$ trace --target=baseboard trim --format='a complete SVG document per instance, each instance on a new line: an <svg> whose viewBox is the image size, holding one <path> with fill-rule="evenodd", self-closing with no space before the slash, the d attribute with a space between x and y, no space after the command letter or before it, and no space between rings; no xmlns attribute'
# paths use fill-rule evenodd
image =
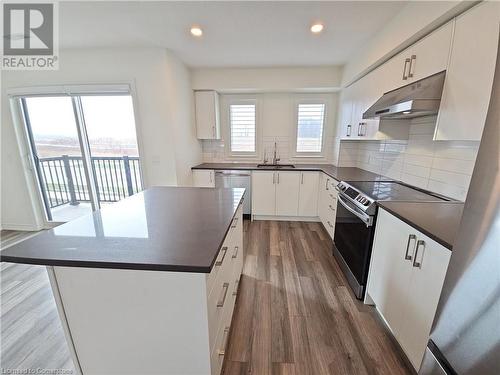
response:
<svg viewBox="0 0 500 375"><path fill-rule="evenodd" d="M319 217L309 217L287 216L282 216L260 215L252 215L252 220L271 221L291 221L312 222L320 222L320 221Z"/></svg>

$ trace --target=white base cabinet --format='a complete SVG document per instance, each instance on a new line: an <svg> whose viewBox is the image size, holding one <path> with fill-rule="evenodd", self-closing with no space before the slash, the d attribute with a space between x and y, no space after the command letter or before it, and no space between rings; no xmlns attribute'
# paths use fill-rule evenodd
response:
<svg viewBox="0 0 500 375"><path fill-rule="evenodd" d="M337 192L335 188L337 181L323 173L319 177L319 200L318 211L320 220L333 241L334 234L336 216L337 198Z"/></svg>
<svg viewBox="0 0 500 375"><path fill-rule="evenodd" d="M209 187L214 188L215 186L215 174L214 170L206 170L198 169L196 170L192 170L193 180L193 186L198 187Z"/></svg>
<svg viewBox="0 0 500 375"><path fill-rule="evenodd" d="M223 362L244 259L243 242L242 206L240 205L210 273L175 272L73 267L47 267L53 292L77 374L195 374L216 375L220 374Z"/></svg>
<svg viewBox="0 0 500 375"><path fill-rule="evenodd" d="M318 204L319 172L313 171L252 171L252 215L261 217L266 216L273 218L281 217L286 218L305 218L310 219L318 217Z"/></svg>
<svg viewBox="0 0 500 375"><path fill-rule="evenodd" d="M386 322L416 370L420 367L425 350L451 255L451 251L447 249L409 225L382 209L379 209L370 267L367 293Z"/></svg>
<svg viewBox="0 0 500 375"><path fill-rule="evenodd" d="M300 173L299 193L298 202L298 216L303 217L318 217L318 200L319 178L320 172L310 172L304 171Z"/></svg>

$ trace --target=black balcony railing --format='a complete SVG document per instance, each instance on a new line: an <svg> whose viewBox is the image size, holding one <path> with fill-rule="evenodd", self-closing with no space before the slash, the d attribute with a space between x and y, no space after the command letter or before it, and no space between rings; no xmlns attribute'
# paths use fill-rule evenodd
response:
<svg viewBox="0 0 500 375"><path fill-rule="evenodd" d="M86 180L82 157L64 155L59 157L39 158L39 163L43 189L48 201L48 205L52 208L67 204L76 205L82 202L90 202L89 188ZM139 157L121 156L123 157L92 157L92 175L97 189L98 201L103 202L115 202L143 190L139 160Z"/></svg>

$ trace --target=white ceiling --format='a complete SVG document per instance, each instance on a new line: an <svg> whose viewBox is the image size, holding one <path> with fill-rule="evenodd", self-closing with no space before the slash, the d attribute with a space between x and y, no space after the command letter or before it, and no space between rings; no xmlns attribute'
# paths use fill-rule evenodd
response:
<svg viewBox="0 0 500 375"><path fill-rule="evenodd" d="M392 18L404 7L404 1L288 2L252 2L90 2L60 2L60 48L153 46L168 48L187 64L194 67L230 66L235 67L327 65L343 64ZM308 29L314 21L321 21L325 26L324 32L314 36ZM191 36L189 30L192 24L200 24L205 34L198 39Z"/></svg>

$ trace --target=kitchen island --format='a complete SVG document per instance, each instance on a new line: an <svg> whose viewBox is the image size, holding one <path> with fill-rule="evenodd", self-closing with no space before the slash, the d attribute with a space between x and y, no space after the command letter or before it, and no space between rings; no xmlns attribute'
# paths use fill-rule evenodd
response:
<svg viewBox="0 0 500 375"><path fill-rule="evenodd" d="M243 263L242 222L241 206L245 189L216 189L155 187L96 212L42 233L1 252L1 261L43 265L47 268L58 310L77 372L85 374L218 374L221 370Z"/></svg>

